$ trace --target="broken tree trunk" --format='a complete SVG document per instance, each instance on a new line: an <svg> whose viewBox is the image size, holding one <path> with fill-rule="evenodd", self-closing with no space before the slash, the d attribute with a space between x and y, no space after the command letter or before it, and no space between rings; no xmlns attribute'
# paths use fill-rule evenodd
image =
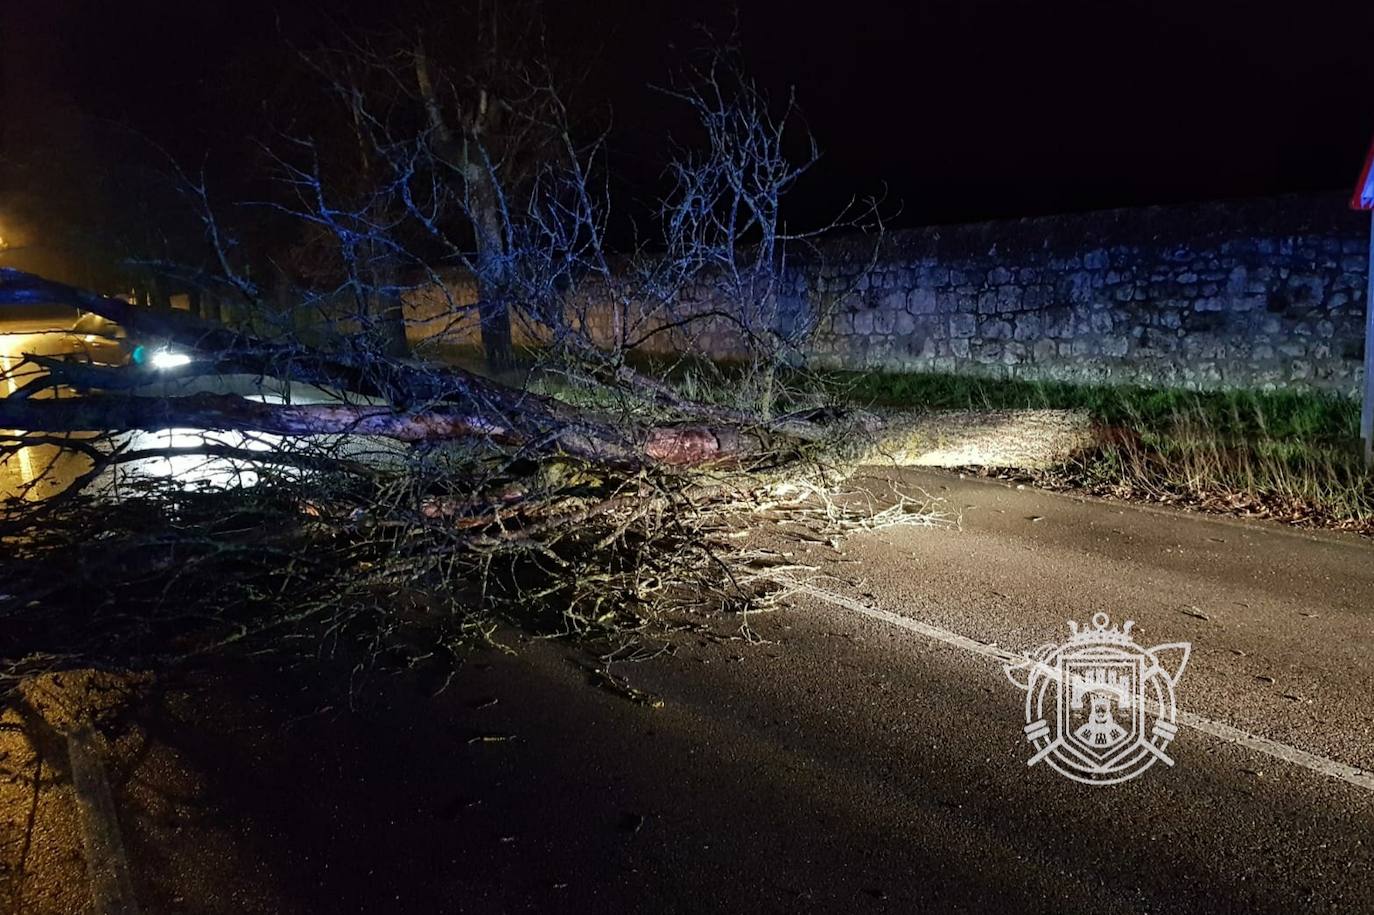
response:
<svg viewBox="0 0 1374 915"><path fill-rule="evenodd" d="M701 467L736 463L771 453L766 436L744 430L694 425L656 425L626 435L603 422L584 421L548 430L541 441L496 417L444 406L406 413L387 407L340 404L269 404L232 394L198 393L174 397L97 395L66 399L3 398L0 402L0 428L39 430L50 433L85 433L164 430L174 428L254 432L291 436L346 435L376 436L408 443L436 442L478 438L504 446L522 446L548 454L565 454L604 464L628 467L657 464L680 467Z"/></svg>
<svg viewBox="0 0 1374 915"><path fill-rule="evenodd" d="M50 433L90 433L183 428L271 433L290 436L367 435L414 443L475 439L537 455L570 455L597 463L622 467L697 468L746 465L793 455L805 443L823 440L838 414L821 412L782 418L771 423L722 422L717 409L678 401L681 411L707 420L649 423L598 415L555 400L505 386L457 368L319 352L301 344L266 341L179 313L142 308L12 270L0 270L0 304L62 304L92 311L126 327L132 335L166 339L194 353L191 363L168 371L138 366L92 366L49 357L28 357L29 363L47 372L0 401L0 427ZM317 385L337 393L339 403L277 404L235 394L210 393L164 396L135 393L153 382L181 375L255 374ZM41 389L58 387L84 392L82 397L57 399L32 396Z"/></svg>

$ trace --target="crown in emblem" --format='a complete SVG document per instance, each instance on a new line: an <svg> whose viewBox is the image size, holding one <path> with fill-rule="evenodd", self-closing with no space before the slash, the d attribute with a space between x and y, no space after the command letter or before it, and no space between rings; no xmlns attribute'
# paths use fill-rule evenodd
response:
<svg viewBox="0 0 1374 915"><path fill-rule="evenodd" d="M1135 621L1126 620L1122 627L1109 626L1110 618L1105 612L1098 612L1092 618L1092 629L1086 628L1080 631L1078 622L1073 620L1067 621L1072 633L1070 643L1089 643L1134 644L1134 640L1130 633Z"/></svg>

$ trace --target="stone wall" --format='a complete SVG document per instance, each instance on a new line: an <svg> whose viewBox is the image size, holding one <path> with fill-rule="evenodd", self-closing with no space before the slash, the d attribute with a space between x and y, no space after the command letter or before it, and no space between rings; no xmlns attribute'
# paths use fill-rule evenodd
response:
<svg viewBox="0 0 1374 915"><path fill-rule="evenodd" d="M1290 197L1273 199L1133 209L891 232L875 255L873 242L853 237L830 242L793 267L778 307L780 325L812 328L803 350L811 364L835 368L950 372L1000 377L1130 383L1197 388L1247 387L1356 392L1362 373L1364 306L1369 238L1368 219L1348 211L1339 197ZM692 347L722 358L737 354L740 342L727 321L694 325L691 339L660 337L660 347ZM624 310L592 303L586 321L597 337L608 342L627 319ZM687 308L724 308L705 287L688 297Z"/></svg>
<svg viewBox="0 0 1374 915"><path fill-rule="evenodd" d="M1338 198L1285 199L1105 212L895 233L869 277L858 276L854 259L837 258L810 271L804 282L814 291L856 286L817 327L811 351L816 361L833 366L970 373L1028 378L1123 382L1182 387L1292 387L1354 393L1362 373L1364 305L1369 245L1367 220L1346 210Z"/></svg>

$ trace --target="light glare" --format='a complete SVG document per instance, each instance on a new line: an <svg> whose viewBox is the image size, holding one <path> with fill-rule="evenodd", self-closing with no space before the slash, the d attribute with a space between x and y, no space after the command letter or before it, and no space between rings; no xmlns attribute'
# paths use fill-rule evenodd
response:
<svg viewBox="0 0 1374 915"><path fill-rule="evenodd" d="M165 350L161 350L152 354L151 363L154 368L161 369L168 369L182 366L190 363L191 359L188 355Z"/></svg>

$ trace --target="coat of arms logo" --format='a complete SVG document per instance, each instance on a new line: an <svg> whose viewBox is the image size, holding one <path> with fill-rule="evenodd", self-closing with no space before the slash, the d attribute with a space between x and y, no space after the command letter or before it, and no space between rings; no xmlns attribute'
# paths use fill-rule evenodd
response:
<svg viewBox="0 0 1374 915"><path fill-rule="evenodd" d="M1026 736L1034 748L1028 767L1044 762L1062 775L1086 784L1111 785L1136 777L1158 762L1174 765L1165 751L1177 734L1175 689L1190 656L1191 643L1179 642L1147 647L1137 644L1130 633L1135 622L1127 620L1122 627L1111 627L1107 613L1095 614L1090 628L1080 630L1077 622L1069 621L1071 636L1064 644L1045 644L1029 652L1025 660L1004 666L1010 682L1026 692Z"/></svg>

